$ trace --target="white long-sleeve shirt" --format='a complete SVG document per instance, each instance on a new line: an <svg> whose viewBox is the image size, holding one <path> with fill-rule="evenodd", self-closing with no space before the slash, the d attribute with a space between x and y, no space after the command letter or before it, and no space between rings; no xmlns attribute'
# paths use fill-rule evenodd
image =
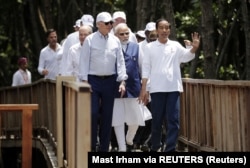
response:
<svg viewBox="0 0 250 168"><path fill-rule="evenodd" d="M118 74L117 81L127 80L127 77L125 63L121 45L119 39L113 35L109 34L105 37L98 31L94 33L93 33L86 37L81 50L80 60L79 67L79 76L80 80L88 80L88 75L98 75L100 76Z"/></svg>
<svg viewBox="0 0 250 168"><path fill-rule="evenodd" d="M142 78L150 79L150 86L149 93L162 92L169 92L176 91L183 92L183 88L181 76L180 64L188 62L192 60L195 56L195 54L191 53L189 49L184 48L179 42L170 40L168 39L167 43L163 44L157 40L148 44L145 49L143 60L142 69Z"/></svg>
<svg viewBox="0 0 250 168"><path fill-rule="evenodd" d="M58 59L58 52L59 52L61 48L60 44L57 43L57 46L56 51L55 51L48 46L50 45L48 45L41 50L39 58L38 72L42 75L42 71L45 69L46 69L50 72L46 75L45 74L45 79L50 79L55 80L57 75L59 74L59 65L60 63Z"/></svg>
<svg viewBox="0 0 250 168"><path fill-rule="evenodd" d="M68 54L67 61L65 65L64 63L65 75L67 75L71 76L71 75L76 77L78 81L79 73L79 68L80 54L82 46L80 42L70 47Z"/></svg>
<svg viewBox="0 0 250 168"><path fill-rule="evenodd" d="M142 62L144 54L146 45L148 44L148 43L146 39L144 40L137 44L139 44L139 56L138 61L139 65L140 73L142 73L142 64L143 60Z"/></svg>
<svg viewBox="0 0 250 168"><path fill-rule="evenodd" d="M68 55L70 48L71 47L79 42L79 32L77 31L75 32L74 32L68 35L64 42L62 46L62 49L59 55L60 55L61 59L60 65L59 68L59 73L62 75L67 75L67 70L66 70L64 65L67 64L68 59Z"/></svg>
<svg viewBox="0 0 250 168"><path fill-rule="evenodd" d="M25 71L21 69L20 69L16 71L13 76L12 82L12 86L16 86L20 85L29 84L31 83L31 73L27 68Z"/></svg>

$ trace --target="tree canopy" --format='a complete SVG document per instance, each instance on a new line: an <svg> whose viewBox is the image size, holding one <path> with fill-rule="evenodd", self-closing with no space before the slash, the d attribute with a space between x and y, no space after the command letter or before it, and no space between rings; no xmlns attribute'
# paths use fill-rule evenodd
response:
<svg viewBox="0 0 250 168"><path fill-rule="evenodd" d="M1 82L0 87L11 85L13 73L17 70L17 61L19 57L24 56L29 59L29 69L32 73L32 80L35 81L42 77L37 71L40 50L48 44L45 38L46 29L53 28L57 30L59 42L63 39L70 33L74 31L73 26L76 20L80 18L84 14L91 14L95 18L98 13L102 11L107 11L112 14L114 11L121 10L125 12L127 16L127 22L132 31L143 30L147 22L151 21L155 21L160 18L166 18L172 25L170 38L177 40L183 44L183 39L191 39L191 33L195 31L199 32L202 37L202 41L200 49L196 54L196 58L191 62L182 66L183 76L186 75L192 78L200 78L230 80L250 80L250 32L249 15L250 0L219 0L215 1L199 0L153 0L149 1L141 0L72 0L68 1L60 0L1 0L0 4L0 78Z"/></svg>

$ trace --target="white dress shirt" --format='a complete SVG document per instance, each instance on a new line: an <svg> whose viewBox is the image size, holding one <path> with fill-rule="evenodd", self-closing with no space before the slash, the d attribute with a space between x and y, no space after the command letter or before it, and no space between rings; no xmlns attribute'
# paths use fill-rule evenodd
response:
<svg viewBox="0 0 250 168"><path fill-rule="evenodd" d="M137 44L139 44L139 54L138 61L140 72L141 75L142 71L142 65L144 53L145 52L145 48L148 43L146 39L144 40Z"/></svg>
<svg viewBox="0 0 250 168"><path fill-rule="evenodd" d="M82 80L88 80L88 75L96 75L100 76L118 74L117 81L127 80L127 77L124 58L122 51L122 48L119 39L110 33L105 37L98 31L97 32L91 34L91 35L87 36L83 44L81 51L79 67L79 78Z"/></svg>
<svg viewBox="0 0 250 168"><path fill-rule="evenodd" d="M45 74L45 79L50 79L55 80L57 75L59 74L59 63L60 63L58 59L58 52L59 52L61 48L60 44L57 43L57 46L56 51L55 51L48 46L50 45L48 45L41 50L39 60L38 71L41 75L44 69L46 69L50 72L46 75Z"/></svg>
<svg viewBox="0 0 250 168"><path fill-rule="evenodd" d="M191 61L195 56L195 54L191 53L189 49L184 48L179 42L173 41L168 39L166 44L161 43L157 40L148 44L145 49L143 60L142 69L142 78L150 79L150 86L149 93L160 92L169 92L176 91L183 92L183 88L182 83L180 65L181 63L185 63Z"/></svg>
<svg viewBox="0 0 250 168"><path fill-rule="evenodd" d="M65 71L65 75L74 76L78 79L76 80L79 81L78 76L79 78L79 68L80 54L82 46L80 42L78 42L78 43L70 47L68 54L67 61L64 65Z"/></svg>
<svg viewBox="0 0 250 168"><path fill-rule="evenodd" d="M59 54L59 57L61 61L60 60L59 73L62 75L68 75L65 73L67 73L65 68L64 66L67 62L68 58L68 54L70 47L71 47L79 42L79 32L77 31L75 32L74 32L68 35L64 42L63 41L62 49Z"/></svg>

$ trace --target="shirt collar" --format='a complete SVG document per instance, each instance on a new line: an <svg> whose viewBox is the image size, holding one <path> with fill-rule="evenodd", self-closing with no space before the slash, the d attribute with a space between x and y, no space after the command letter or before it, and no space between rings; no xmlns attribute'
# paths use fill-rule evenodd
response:
<svg viewBox="0 0 250 168"><path fill-rule="evenodd" d="M158 39L155 41L158 46L162 46L169 45L170 41L169 38L165 44L164 44L160 42L159 41Z"/></svg>
<svg viewBox="0 0 250 168"><path fill-rule="evenodd" d="M105 40L109 38L109 33L106 35L105 36L100 33L100 31L97 31L98 34L100 38L106 39Z"/></svg>
<svg viewBox="0 0 250 168"><path fill-rule="evenodd" d="M56 47L56 51L55 51L56 53L59 49L60 51L60 46L57 42ZM48 43L48 48L53 51L54 51L49 45Z"/></svg>

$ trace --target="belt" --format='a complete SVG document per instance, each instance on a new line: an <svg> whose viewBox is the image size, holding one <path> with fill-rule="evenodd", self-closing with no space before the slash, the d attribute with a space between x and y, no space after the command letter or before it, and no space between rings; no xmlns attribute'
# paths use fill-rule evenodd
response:
<svg viewBox="0 0 250 168"><path fill-rule="evenodd" d="M89 75L89 76L101 79L107 79L111 77L114 77L116 75Z"/></svg>

